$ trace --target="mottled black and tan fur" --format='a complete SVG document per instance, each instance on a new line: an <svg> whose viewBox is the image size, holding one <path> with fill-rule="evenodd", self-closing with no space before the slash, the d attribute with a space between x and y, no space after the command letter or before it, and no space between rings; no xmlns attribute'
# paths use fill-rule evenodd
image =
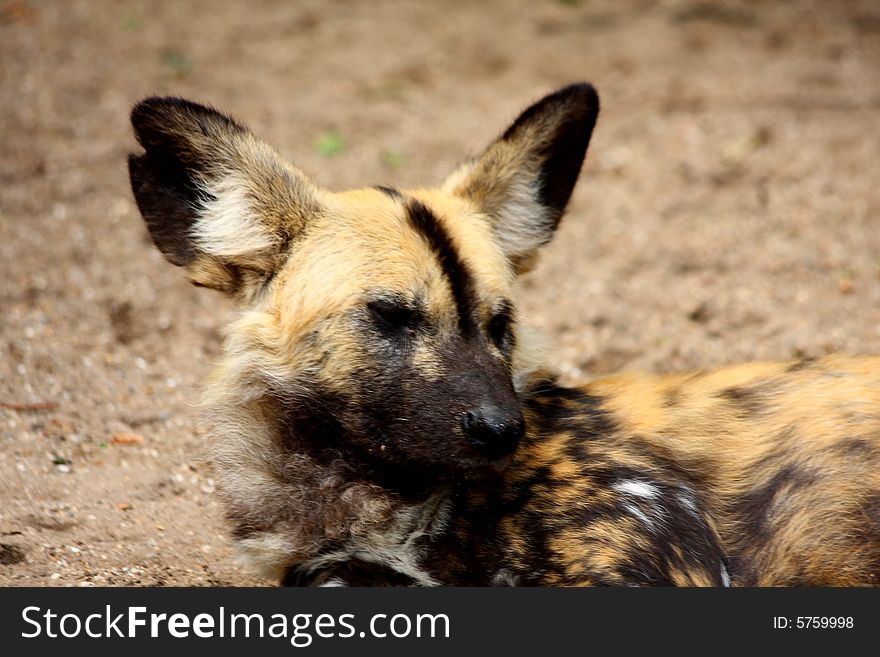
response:
<svg viewBox="0 0 880 657"><path fill-rule="evenodd" d="M599 108L593 87L579 83L560 90L527 109L496 141L437 188L402 191L381 186L335 194L319 187L239 124L211 109L177 98L150 98L135 106L131 119L143 152L128 159L135 198L157 247L194 282L237 298L241 311L229 328L223 358L205 387L204 406L213 431L208 442L234 536L248 560L288 584L614 585L875 585L880 571L880 358L835 356L813 361L749 365L680 376L619 376L575 388L559 387L540 365L516 311L512 285L555 231L580 171Z"/></svg>

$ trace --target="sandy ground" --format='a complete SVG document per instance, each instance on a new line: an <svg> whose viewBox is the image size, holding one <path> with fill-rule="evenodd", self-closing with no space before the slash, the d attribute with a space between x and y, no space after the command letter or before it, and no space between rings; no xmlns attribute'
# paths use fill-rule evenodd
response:
<svg viewBox="0 0 880 657"><path fill-rule="evenodd" d="M464 155L481 149L529 102L569 80L588 79L600 89L604 107L585 170L564 225L537 270L521 283L521 313L547 336L550 359L569 381L621 370L669 371L757 359L878 350L880 331L880 8L876 2L703 3L691 0L612 2L125 2L0 0L0 583L8 585L263 585L235 562L200 446L211 438L200 431L193 405L233 309L219 296L193 288L151 247L129 192L124 161L134 144L127 122L128 108L143 95L173 93L212 103L248 124L326 186L337 188L385 183L404 186L440 181Z"/></svg>

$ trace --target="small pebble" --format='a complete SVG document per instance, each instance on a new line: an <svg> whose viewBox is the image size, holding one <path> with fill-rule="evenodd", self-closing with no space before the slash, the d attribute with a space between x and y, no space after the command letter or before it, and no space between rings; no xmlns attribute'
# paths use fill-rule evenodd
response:
<svg viewBox="0 0 880 657"><path fill-rule="evenodd" d="M143 436L139 434L126 433L122 432L119 432L112 435L111 442L114 445L138 445L143 444L144 440Z"/></svg>

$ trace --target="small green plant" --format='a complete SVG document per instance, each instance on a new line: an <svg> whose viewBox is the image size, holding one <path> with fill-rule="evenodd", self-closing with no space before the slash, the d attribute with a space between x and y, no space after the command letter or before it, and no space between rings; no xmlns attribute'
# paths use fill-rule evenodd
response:
<svg viewBox="0 0 880 657"><path fill-rule="evenodd" d="M386 149L380 152L380 161L383 166L393 170L397 170L403 167L406 162L406 157L398 151L390 149Z"/></svg>
<svg viewBox="0 0 880 657"><path fill-rule="evenodd" d="M171 74L175 78L181 79L190 75L193 69L193 63L189 56L180 50L171 48L162 51L160 55L161 62Z"/></svg>
<svg viewBox="0 0 880 657"><path fill-rule="evenodd" d="M347 143L341 134L335 130L331 129L326 131L320 135L315 143L315 149L318 154L324 157L332 157L340 154L347 149Z"/></svg>
<svg viewBox="0 0 880 657"><path fill-rule="evenodd" d="M142 23L140 15L133 9L127 9L122 16L122 26L125 31L136 31L141 28Z"/></svg>

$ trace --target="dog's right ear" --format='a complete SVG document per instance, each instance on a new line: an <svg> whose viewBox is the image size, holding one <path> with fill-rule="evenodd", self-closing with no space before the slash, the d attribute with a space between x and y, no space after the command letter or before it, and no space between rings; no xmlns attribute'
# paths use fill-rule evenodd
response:
<svg viewBox="0 0 880 657"><path fill-rule="evenodd" d="M171 263L185 267L192 283L216 289L239 298L248 298L261 284L270 279L285 260L290 245L320 209L319 192L304 175L273 150L232 119L212 109L178 98L148 98L135 106L130 117L137 139L146 152L129 155L128 164L133 194L155 244Z"/></svg>

